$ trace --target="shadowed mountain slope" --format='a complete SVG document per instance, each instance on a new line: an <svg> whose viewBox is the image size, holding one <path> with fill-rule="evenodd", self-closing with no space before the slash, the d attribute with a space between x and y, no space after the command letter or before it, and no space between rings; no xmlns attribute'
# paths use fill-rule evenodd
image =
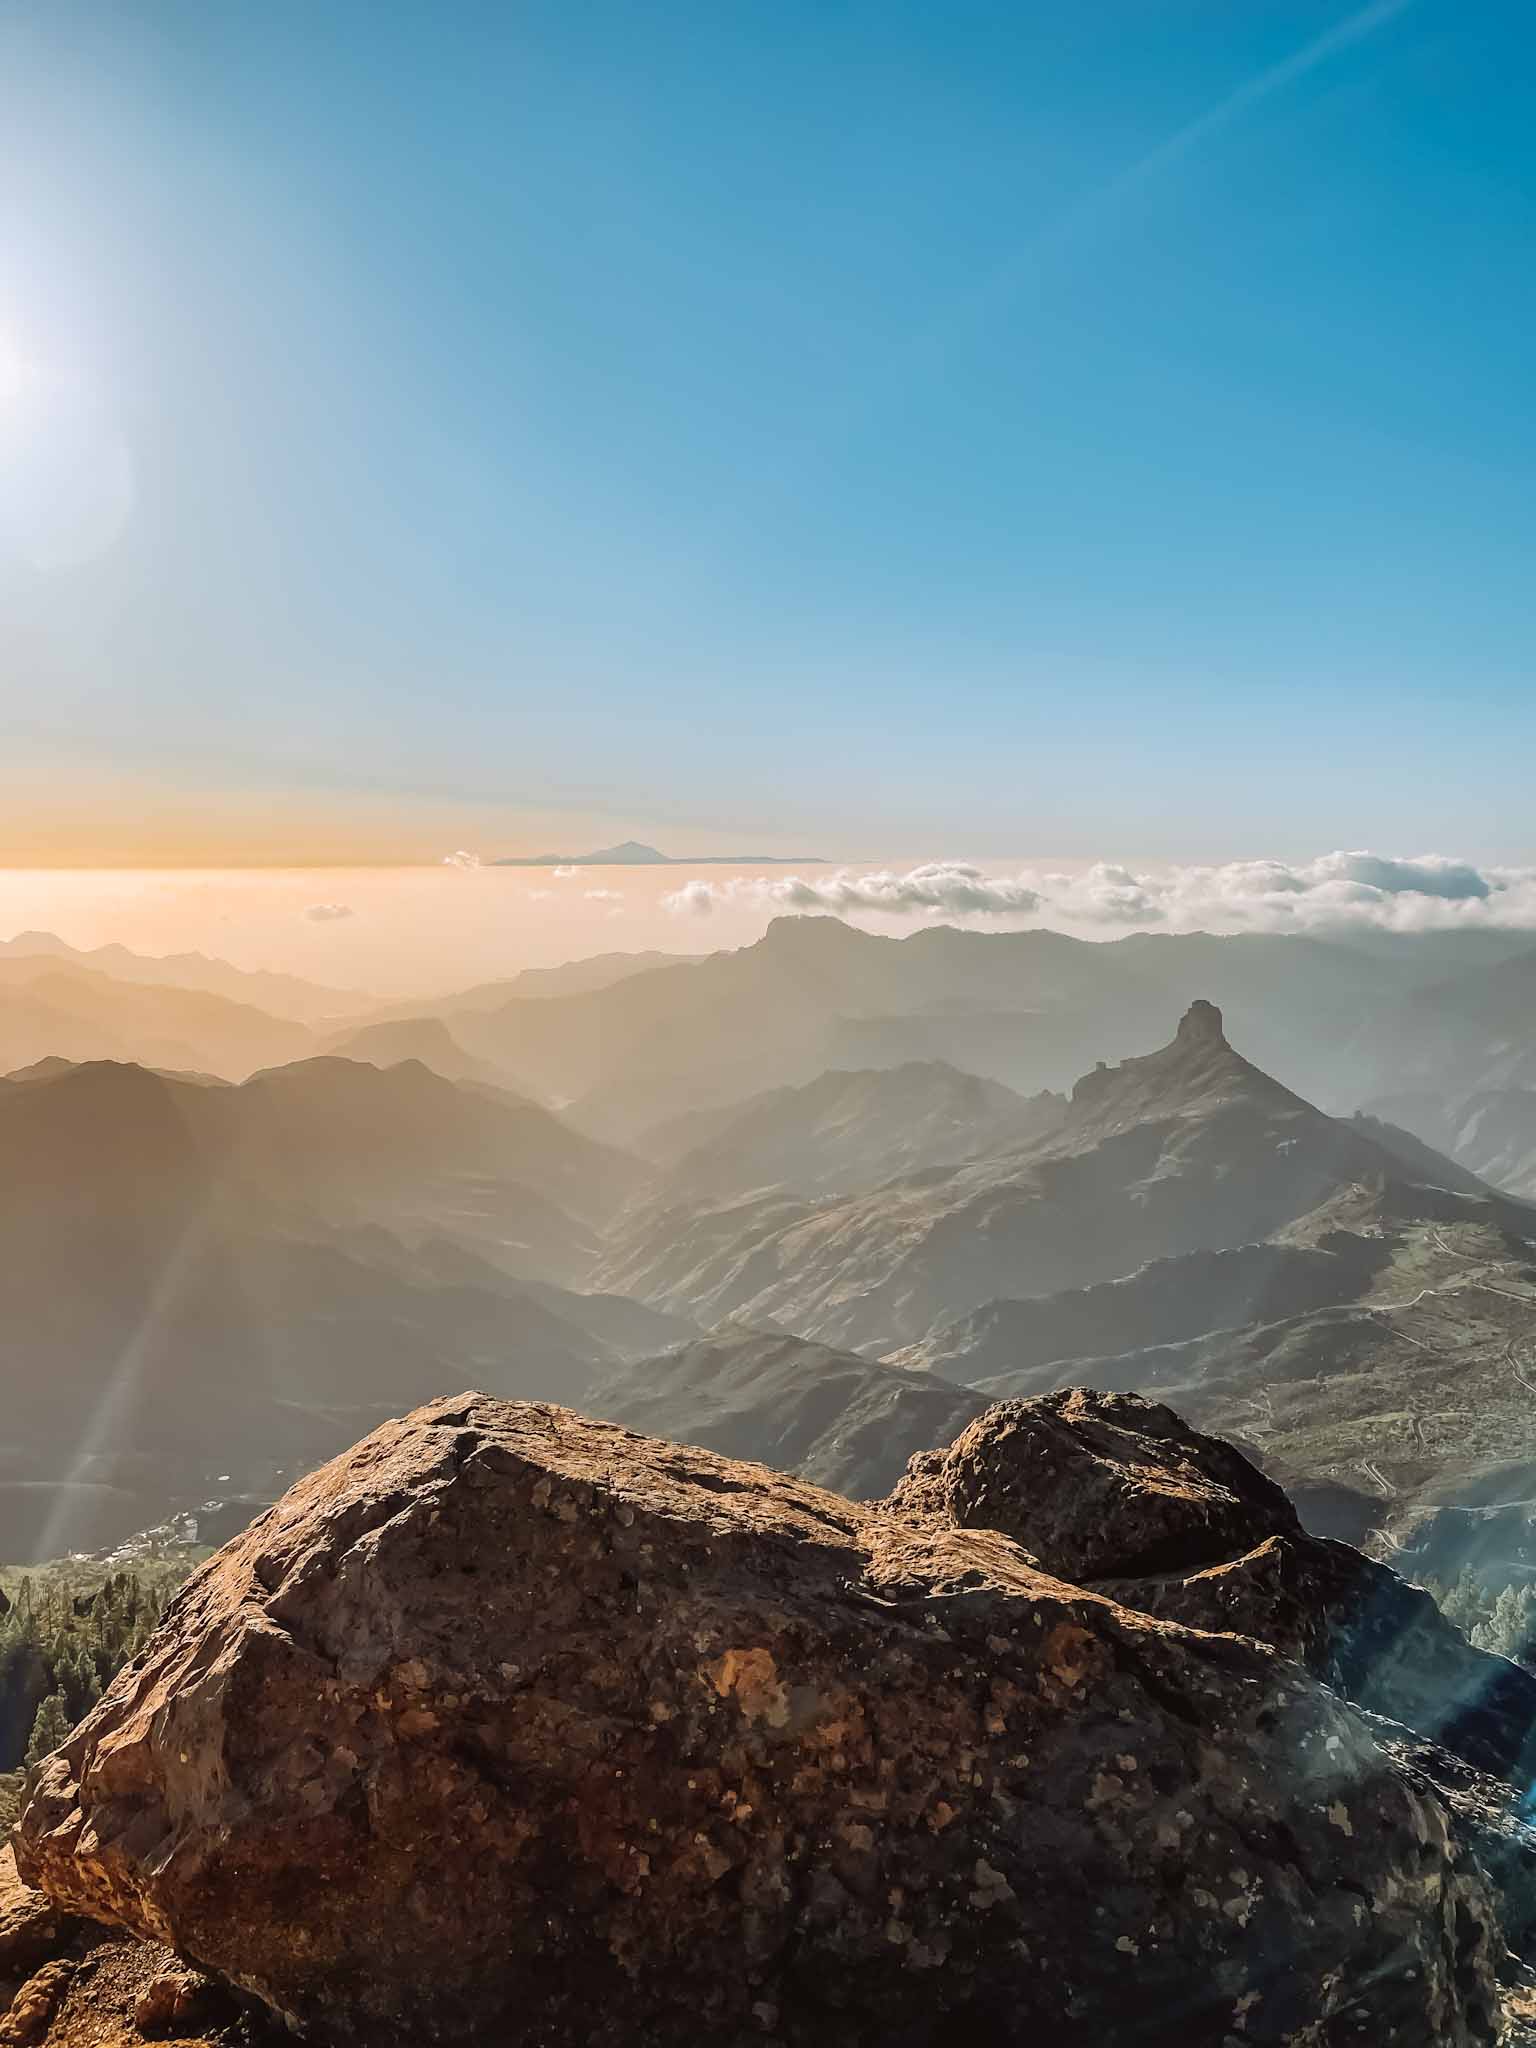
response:
<svg viewBox="0 0 1536 2048"><path fill-rule="evenodd" d="M223 1474L236 1492L270 1492L275 1472L331 1452L365 1423L468 1371L517 1393L579 1400L592 1376L687 1329L644 1308L579 1300L552 1282L581 1282L596 1250L593 1229L539 1190L544 1186L594 1212L622 1195L631 1166L515 1099L461 1090L418 1067L389 1070L331 1059L278 1070L236 1088L169 1078L129 1065L58 1066L0 1085L0 1369L6 1393L5 1445L0 1451L0 1554L15 1557L114 1540L214 1491Z"/></svg>
<svg viewBox="0 0 1536 2048"><path fill-rule="evenodd" d="M948 1441L987 1405L980 1396L920 1373L905 1373L790 1336L746 1330L714 1333L594 1386L586 1404L592 1413L647 1434L662 1435L759 1462L860 1499L874 1498L893 1486L913 1453Z"/></svg>
<svg viewBox="0 0 1536 2048"><path fill-rule="evenodd" d="M1202 1260L1194 1256L1153 1267L1111 1287L1034 1302L997 1301L948 1322L888 1361L942 1374L996 1397L1038 1396L1074 1382L1144 1392L1175 1403L1201 1425L1240 1439L1292 1491L1315 1526L1358 1539L1374 1527L1389 1545L1435 1503L1459 1503L1481 1516L1499 1504L1536 1502L1536 1217L1521 1204L1397 1182L1347 1193L1282 1233L1276 1243L1243 1249L1206 1314ZM1245 1267L1260 1284L1245 1315L1239 1275ZM1334 1302L1307 1302L1306 1290L1338 1284Z"/></svg>
<svg viewBox="0 0 1536 2048"><path fill-rule="evenodd" d="M770 1091L741 1105L689 1113L647 1135L635 1148L667 1166L660 1198L689 1201L730 1199L775 1186L803 1194L842 1193L872 1187L901 1174L1010 1148L1054 1126L1066 1108L1063 1098L1048 1094L1026 1100L1003 1086L934 1061L865 1072L832 1071L799 1088Z"/></svg>
<svg viewBox="0 0 1536 2048"><path fill-rule="evenodd" d="M48 1059L131 1059L150 1066L207 1071L238 1080L263 1065L304 1057L315 1048L309 1028L220 994L169 986L139 985L47 955L0 956L0 1073Z"/></svg>
<svg viewBox="0 0 1536 2048"><path fill-rule="evenodd" d="M1495 1186L1526 1199L1536 1197L1536 1087L1488 1089L1466 1095L1446 1096L1424 1093L1389 1096L1368 1106L1378 1114L1394 1121Z"/></svg>
<svg viewBox="0 0 1536 2048"><path fill-rule="evenodd" d="M1218 1329L1269 1321L1357 1298L1391 1255L1385 1241L1340 1231L1318 1246L1258 1243L1155 1260L1123 1278L1031 1299L998 1299L945 1323L914 1347L891 1354L888 1362L974 1383L1003 1373L1018 1377L1063 1360L1116 1354L1133 1347L1171 1344Z"/></svg>
<svg viewBox="0 0 1536 2048"><path fill-rule="evenodd" d="M1381 1018L1377 1054L1380 1072L1395 1079L1382 1085L1454 1096L1536 1086L1536 1044L1529 1026L1536 995L1536 950L1527 946L1513 957L1456 973L1414 993Z"/></svg>
<svg viewBox="0 0 1536 2048"><path fill-rule="evenodd" d="M774 1321L803 1335L863 1350L883 1350L924 1337L938 1323L1000 1297L1038 1296L1118 1278L1160 1258L1243 1246L1270 1237L1354 1187L1401 1183L1411 1171L1362 1124L1327 1117L1232 1050L1213 1004L1198 1002L1162 1051L1087 1074L1055 1129L1002 1154L905 1177L852 1199L794 1203L772 1196L725 1209L637 1217L603 1266L603 1284L707 1320L731 1314ZM1434 1169L1446 1189L1478 1191L1476 1178L1446 1161Z"/></svg>
<svg viewBox="0 0 1536 2048"><path fill-rule="evenodd" d="M468 1054L445 1021L437 1017L413 1017L408 1019L386 1020L343 1031L327 1041L324 1050L327 1055L387 1067L414 1060L441 1077L454 1082L473 1081L495 1086L506 1086L505 1077L493 1066Z"/></svg>
<svg viewBox="0 0 1536 2048"><path fill-rule="evenodd" d="M638 1162L573 1130L544 1107L500 1090L454 1084L412 1059L385 1069L349 1059L325 1058L299 1062L258 1074L229 1097L233 1161L241 1173L343 1197L371 1213L385 1197L409 1211L430 1210L437 1200L488 1181L516 1183L570 1213L595 1223L615 1212L648 1178Z"/></svg>
<svg viewBox="0 0 1536 2048"><path fill-rule="evenodd" d="M28 1191L45 1185L112 1218L173 1187L192 1205L218 1192L324 1217L334 1224L387 1221L411 1235L454 1237L536 1277L566 1280L584 1271L596 1252L595 1227L633 1194L648 1176L640 1164L569 1129L551 1112L510 1094L446 1080L412 1061L386 1069L339 1058L320 1058L263 1071L236 1088L115 1063L44 1063L22 1078L0 1081L0 1140L9 1150L11 1169L0 1186L0 1205L26 1216Z"/></svg>

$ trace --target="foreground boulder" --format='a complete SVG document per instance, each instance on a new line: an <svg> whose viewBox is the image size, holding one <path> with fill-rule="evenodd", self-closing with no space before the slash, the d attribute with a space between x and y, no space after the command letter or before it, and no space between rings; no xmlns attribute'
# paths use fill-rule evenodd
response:
<svg viewBox="0 0 1536 2048"><path fill-rule="evenodd" d="M180 2048L291 2048L292 2036L240 2009L222 1986L188 1969L162 1947L135 1941L59 1911L48 1898L20 1882L10 1847L0 1850L0 2048L142 2048L146 2039L174 2039Z"/></svg>
<svg viewBox="0 0 1536 2048"><path fill-rule="evenodd" d="M1474 1649L1427 1595L1348 1545L1307 1534L1287 1496L1230 1444L1193 1430L1169 1408L1132 1394L1078 1388L992 1406L946 1449L918 1455L886 1504L892 1512L925 1527L935 1522L1006 1533L1043 1569L1141 1610L1192 1626L1256 1637L1297 1658L1350 1700L1447 1749L1473 1767L1528 1787L1536 1773L1536 1676L1506 1659Z"/></svg>
<svg viewBox="0 0 1536 2048"><path fill-rule="evenodd" d="M0 1849L0 1985L20 1980L34 1967L52 1957L67 1923L51 1900L21 1882L11 1849Z"/></svg>
<svg viewBox="0 0 1536 2048"><path fill-rule="evenodd" d="M1453 2048L1496 2039L1495 1913L1484 1877L1458 1849L1439 1798L1392 1762L1349 1706L1264 1645L1175 1627L1042 1573L1007 1536L869 1510L777 1475L545 1408L467 1396L420 1410L309 1477L190 1581L152 1642L44 1770L17 1834L21 1873L63 1905L171 1944L320 2040L378 2048L485 2041L552 2048L670 2048L709 2041L801 2048L950 2048L950 2044L1407 2044Z"/></svg>

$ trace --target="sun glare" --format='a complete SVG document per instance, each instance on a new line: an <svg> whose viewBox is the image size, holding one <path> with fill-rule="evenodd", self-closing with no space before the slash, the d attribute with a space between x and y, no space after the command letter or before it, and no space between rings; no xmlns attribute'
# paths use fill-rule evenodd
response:
<svg viewBox="0 0 1536 2048"><path fill-rule="evenodd" d="M0 334L0 406L11 406L22 400L42 382L41 371L5 336Z"/></svg>

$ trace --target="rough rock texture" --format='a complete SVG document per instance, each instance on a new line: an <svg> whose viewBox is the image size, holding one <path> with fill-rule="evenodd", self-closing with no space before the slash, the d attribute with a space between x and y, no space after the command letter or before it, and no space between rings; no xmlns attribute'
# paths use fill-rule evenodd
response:
<svg viewBox="0 0 1536 2048"><path fill-rule="evenodd" d="M1052 1572L1076 1582L1177 1573L1248 1549L1268 1536L1295 1532L1297 1520L1286 1496L1231 1445L1191 1430L1171 1409L1132 1396L1072 1388L1056 1395L993 1405L945 1449L916 1455L887 1503L894 1511L912 1518L994 1529L1014 1537Z"/></svg>
<svg viewBox="0 0 1536 2048"><path fill-rule="evenodd" d="M59 1941L64 1918L50 1899L20 1880L11 1848L0 1849L0 1984L26 1974L51 1955Z"/></svg>
<svg viewBox="0 0 1536 2048"><path fill-rule="evenodd" d="M1135 1395L1077 1388L1031 1400L998 1403L945 1449L918 1455L886 1505L921 1525L937 1521L1009 1534L1048 1572L1087 1585L1126 1605L1192 1626L1253 1636L1302 1661L1353 1701L1454 1752L1475 1767L1528 1785L1536 1771L1536 1676L1507 1660L1475 1650L1424 1593L1346 1545L1306 1534L1285 1494L1227 1442L1195 1432L1170 1409Z"/></svg>
<svg viewBox="0 0 1536 2048"><path fill-rule="evenodd" d="M47 1766L18 1831L20 1868L62 1903L175 1945L323 2040L381 2048L493 2040L510 2048L659 2048L714 2041L808 2048L952 2048L964 2043L1398 2044L1454 2048L1495 2039L1494 1908L1483 1874L1456 1848L1442 1803L1393 1764L1352 1709L1266 1646L1184 1630L1041 1574L1005 1535L900 1520L770 1473L544 1408L466 1396L420 1410L309 1477L189 1582L153 1642Z"/></svg>
<svg viewBox="0 0 1536 2048"><path fill-rule="evenodd" d="M997 1405L945 1450L916 1456L888 1505L908 1517L997 1529L1027 1546L1043 1567L1088 1584L1127 1605L1202 1628L1250 1634L1297 1658L1379 1720L1378 1736L1407 1774L1446 1804L1454 1833L1495 1885L1505 1941L1525 1954L1536 1940L1536 1835L1526 1810L1536 1712L1536 1678L1520 1667L1473 1649L1428 1596L1346 1545L1306 1534L1287 1496L1230 1445L1192 1430L1174 1411L1136 1396L1073 1388L1053 1396Z"/></svg>
<svg viewBox="0 0 1536 2048"><path fill-rule="evenodd" d="M147 2037L181 2048L280 2048L293 2038L256 2012L239 2009L225 1987L181 1964L166 1948L107 1933L94 1923L62 1913L48 1897L20 1881L11 1848L0 1849L0 2048L140 2048Z"/></svg>
<svg viewBox="0 0 1536 2048"><path fill-rule="evenodd" d="M203 1973L177 1963L161 1969L148 1977L134 1998L134 2021L140 2032L154 2039L182 2033L219 2014L227 1995L220 1984Z"/></svg>
<svg viewBox="0 0 1536 2048"><path fill-rule="evenodd" d="M61 1955L42 1965L16 1992L0 2020L0 2043L6 2048L143 2048L146 2040L155 2040L170 2048L293 2048L293 2035L262 2013L241 2009L226 1989L185 1971L167 1949L96 1929L75 1934ZM201 1986L195 2008L171 1988L194 1982Z"/></svg>
<svg viewBox="0 0 1536 2048"><path fill-rule="evenodd" d="M1512 1793L1508 1783L1474 1769L1439 1745L1425 1742L1383 1719L1377 1726L1378 1739L1413 1782L1432 1792L1447 1809L1453 1834L1476 1860L1494 1886L1507 1953L1500 1963L1500 1976L1509 1984L1522 1975L1532 1980L1531 1959L1536 1952L1536 1827L1532 1826L1524 1787Z"/></svg>
<svg viewBox="0 0 1536 2048"><path fill-rule="evenodd" d="M0 2043L5 2048L29 2048L45 2039L54 2016L76 1977L78 1966L73 1960L59 1959L46 1962L18 1989L0 2026Z"/></svg>

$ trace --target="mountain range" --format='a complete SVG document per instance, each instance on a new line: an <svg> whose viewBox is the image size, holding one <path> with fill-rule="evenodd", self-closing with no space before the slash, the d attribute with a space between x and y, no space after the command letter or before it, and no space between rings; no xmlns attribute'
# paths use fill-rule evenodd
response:
<svg viewBox="0 0 1536 2048"><path fill-rule="evenodd" d="M1163 1050L1088 1073L1048 1128L963 1162L900 1175L860 1194L808 1200L782 1188L679 1210L628 1209L611 1234L600 1283L708 1323L723 1316L812 1346L862 1354L865 1364L945 1379L992 1399L1082 1384L1153 1392L1243 1442L1295 1492L1320 1525L1356 1536L1391 1532L1436 1505L1484 1506L1536 1497L1536 1428L1524 1358L1536 1327L1536 1213L1380 1119L1328 1117L1234 1051L1213 1005L1197 1001ZM747 1431L748 1401L732 1391L732 1443L770 1460L782 1395L766 1396Z"/></svg>
<svg viewBox="0 0 1536 2048"><path fill-rule="evenodd" d="M1027 1100L999 1083L962 1072L942 1062L915 1062L888 1069L828 1072L801 1087L776 1089L717 1109L684 1112L636 1138L633 1149L665 1169L658 1190L667 1197L695 1202L743 1196L758 1188L781 1188L810 1195L870 1188L910 1170L952 1163L1011 1144L1053 1127L1065 1109L1064 1099L1047 1091Z"/></svg>
<svg viewBox="0 0 1536 2048"><path fill-rule="evenodd" d="M1173 1041L1160 1052L1098 1069L1078 1082L1063 1115L1021 1142L1005 1131L996 1148L958 1165L910 1174L846 1199L788 1202L782 1192L746 1199L729 1212L703 1207L692 1220L642 1213L628 1225L601 1270L608 1285L672 1307L683 1297L705 1313L768 1318L808 1336L876 1353L916 1339L941 1321L998 1296L1037 1296L1114 1279L1154 1260L1258 1242L1314 1213L1348 1186L1406 1177L1407 1165L1368 1125L1326 1117L1231 1050L1214 1006L1202 1000L1187 1012ZM1438 1178L1469 1193L1479 1187L1474 1176L1444 1161Z"/></svg>
<svg viewBox="0 0 1536 2048"><path fill-rule="evenodd" d="M223 1486L257 1497L350 1439L358 1427L445 1383L479 1377L531 1397L578 1399L595 1374L689 1333L691 1326L636 1304L569 1292L591 1269L601 1224L642 1182L645 1169L568 1129L543 1109L491 1090L448 1082L412 1062L383 1071L337 1058L278 1067L239 1086L110 1063L51 1062L0 1081L0 1243L0 1336L8 1424L0 1460L0 1555L16 1558L113 1541Z"/></svg>
<svg viewBox="0 0 1536 2048"><path fill-rule="evenodd" d="M316 1046L308 1026L215 991L134 980L45 954L0 955L0 1073L56 1056L78 1061L113 1059L241 1077L259 1067L301 1058Z"/></svg>
<svg viewBox="0 0 1536 2048"><path fill-rule="evenodd" d="M1089 944L1049 933L983 935L934 926L895 941L824 918L789 918L751 946L701 957L607 955L414 1005L264 988L288 1015L240 1000L218 962L152 962L113 947L85 957L31 934L0 952L0 1044L15 1068L0 1084L0 1308L10 1427L0 1461L0 1556L114 1538L219 1490L262 1495L384 1413L455 1383L556 1399L864 1494L990 1399L1082 1384L1157 1392L1246 1447L1292 1488L1320 1527L1424 1545L1425 1514L1479 1515L1536 1498L1536 1209L1536 1092L1524 1087L1518 1000L1532 957L1518 934L1460 933L1369 944L1198 935Z"/></svg>
<svg viewBox="0 0 1536 2048"><path fill-rule="evenodd" d="M633 1144L668 1118L815 1081L822 1073L940 1062L1028 1095L1066 1089L1094 1059L1120 1059L1151 1044L1195 989L1220 1004L1250 1056L1334 1113L1411 1095L1419 1128L1480 1093L1522 1098L1536 1078L1524 1048L1522 994L1536 975L1536 951L1521 932L1354 933L1335 941L1275 935L1140 934L1096 944L1045 931L983 934L935 924L902 939L877 937L829 917L780 917L748 947L705 955L615 954L525 971L432 999L376 998L186 955L160 959L112 945L81 953L46 933L26 933L0 946L0 1071L53 1057L124 1059L240 1080L263 1066L334 1050L387 1062L406 1040L353 1043L375 1024L422 1021L413 1053L457 1080L470 1073L570 1110L594 1135Z"/></svg>
<svg viewBox="0 0 1536 2048"><path fill-rule="evenodd" d="M1467 1003L1448 1029L1467 1056L1452 1063L1462 1094L1505 1071L1474 1014L1476 990L1529 944L1520 934L1449 934L1489 942L1468 951L1427 934L1421 949L1377 951L1293 936L1138 935L1097 944L1046 931L985 934L935 924L900 939L872 935L828 916L779 917L753 945L675 962L535 1004L516 993L500 1005L442 1011L467 1050L570 1112L596 1135L631 1144L664 1117L743 1100L768 1088L803 1085L831 1068L864 1069L938 1060L1029 1095L1068 1087L1093 1059L1120 1059L1152 1043L1194 990L1203 990L1223 1009L1253 1057L1332 1110L1351 1110L1428 1069L1399 1019L1419 992L1444 981L1446 961L1461 953Z"/></svg>
<svg viewBox="0 0 1536 2048"><path fill-rule="evenodd" d="M374 999L357 990L326 987L301 977L264 970L240 969L222 960L195 953L160 956L142 954L116 943L78 950L48 931L25 931L0 944L0 961L41 959L106 975L113 979L222 996L294 1021L317 1026L354 1013Z"/></svg>

